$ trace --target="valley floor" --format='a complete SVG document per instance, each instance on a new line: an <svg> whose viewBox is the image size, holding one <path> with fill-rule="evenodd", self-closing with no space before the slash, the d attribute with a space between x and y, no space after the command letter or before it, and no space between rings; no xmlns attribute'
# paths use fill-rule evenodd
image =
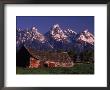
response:
<svg viewBox="0 0 110 90"><path fill-rule="evenodd" d="M75 63L75 65L73 67L69 68L31 68L33 69L28 68L16 67L16 74L94 74L94 63Z"/></svg>

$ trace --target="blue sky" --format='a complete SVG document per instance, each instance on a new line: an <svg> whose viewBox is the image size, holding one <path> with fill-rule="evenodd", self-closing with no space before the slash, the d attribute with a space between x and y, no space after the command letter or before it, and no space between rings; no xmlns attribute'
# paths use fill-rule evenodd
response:
<svg viewBox="0 0 110 90"><path fill-rule="evenodd" d="M43 34L49 31L54 24L59 24L61 29L68 29L68 28L73 30L77 32L80 32L84 30L84 29L88 29L90 32L94 34L94 16L16 16L16 28L26 29L27 28L33 28L31 27L35 26L37 27L39 32L43 33Z"/></svg>

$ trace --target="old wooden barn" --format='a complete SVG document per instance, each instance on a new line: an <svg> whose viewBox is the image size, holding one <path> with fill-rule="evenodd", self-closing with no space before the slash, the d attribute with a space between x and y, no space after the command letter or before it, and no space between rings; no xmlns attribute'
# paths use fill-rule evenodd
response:
<svg viewBox="0 0 110 90"><path fill-rule="evenodd" d="M26 67L31 68L39 68L46 67L44 68L50 67L48 68L61 67L73 67L74 63L73 62L69 56L67 52L48 52L40 51L36 51L30 48L26 48L24 45L16 54L16 66Z"/></svg>

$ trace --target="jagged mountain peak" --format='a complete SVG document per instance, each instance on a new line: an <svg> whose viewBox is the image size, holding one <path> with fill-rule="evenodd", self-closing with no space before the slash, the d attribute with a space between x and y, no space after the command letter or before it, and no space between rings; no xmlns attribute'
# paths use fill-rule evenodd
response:
<svg viewBox="0 0 110 90"><path fill-rule="evenodd" d="M67 29L63 31L65 32L64 33L67 35L77 35L77 33L71 29Z"/></svg>
<svg viewBox="0 0 110 90"><path fill-rule="evenodd" d="M65 35L63 31L60 27L59 24L55 24L54 26L53 24L53 27L50 33L53 39L55 39L57 41L63 41L67 40L67 36Z"/></svg>
<svg viewBox="0 0 110 90"><path fill-rule="evenodd" d="M35 35L33 37L38 40L42 42L43 44L45 42L45 38L44 35L37 31L39 30L35 27L34 28L33 26L32 31L35 31Z"/></svg>
<svg viewBox="0 0 110 90"><path fill-rule="evenodd" d="M33 33L34 32L38 32L38 30L34 25L32 28Z"/></svg>
<svg viewBox="0 0 110 90"><path fill-rule="evenodd" d="M48 31L45 35L45 36L41 33L40 33L38 28L35 26L34 26L30 29L20 30L16 29L20 32L17 32L16 41L16 43L18 46L22 44L25 44L29 46L35 47L37 49L42 50L43 47L46 50L50 49L54 50L58 50L60 49L65 50L69 50L75 47L79 44L81 45L80 47L84 45L85 45L87 44L82 44L80 43L85 43L90 44L90 46L92 45L93 47L94 43L94 35L91 33L90 33L88 29L85 30L80 33L78 33L71 29L62 30L62 27L61 29L59 24L54 24L52 27L52 29Z"/></svg>
<svg viewBox="0 0 110 90"><path fill-rule="evenodd" d="M17 33L17 44L19 42L24 43L29 42L38 41L42 43L44 43L46 40L44 35L37 31L39 30L35 27L30 28L32 29L27 29L22 32L21 31Z"/></svg>
<svg viewBox="0 0 110 90"><path fill-rule="evenodd" d="M92 45L94 45L94 38L93 34L88 31L88 29L87 29L83 31L79 36L77 40L78 41L82 43L83 42L88 43Z"/></svg>
<svg viewBox="0 0 110 90"><path fill-rule="evenodd" d="M51 33L52 35L56 34L63 33L62 29L60 28L59 24L54 24L52 28Z"/></svg>
<svg viewBox="0 0 110 90"><path fill-rule="evenodd" d="M60 27L59 24L55 24L54 23L53 28L59 28Z"/></svg>
<svg viewBox="0 0 110 90"><path fill-rule="evenodd" d="M88 31L88 29L85 29L83 32L85 35Z"/></svg>

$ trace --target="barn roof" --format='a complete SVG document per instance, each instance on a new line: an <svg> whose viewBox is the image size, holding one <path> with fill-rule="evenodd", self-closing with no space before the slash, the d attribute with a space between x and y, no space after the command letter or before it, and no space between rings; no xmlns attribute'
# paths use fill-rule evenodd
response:
<svg viewBox="0 0 110 90"><path fill-rule="evenodd" d="M47 51L49 52L39 51L35 51L35 50L30 48L26 48L30 54L31 55L35 58L40 60L47 61L45 60L58 61L71 61L71 59L68 54L67 52L51 52Z"/></svg>

